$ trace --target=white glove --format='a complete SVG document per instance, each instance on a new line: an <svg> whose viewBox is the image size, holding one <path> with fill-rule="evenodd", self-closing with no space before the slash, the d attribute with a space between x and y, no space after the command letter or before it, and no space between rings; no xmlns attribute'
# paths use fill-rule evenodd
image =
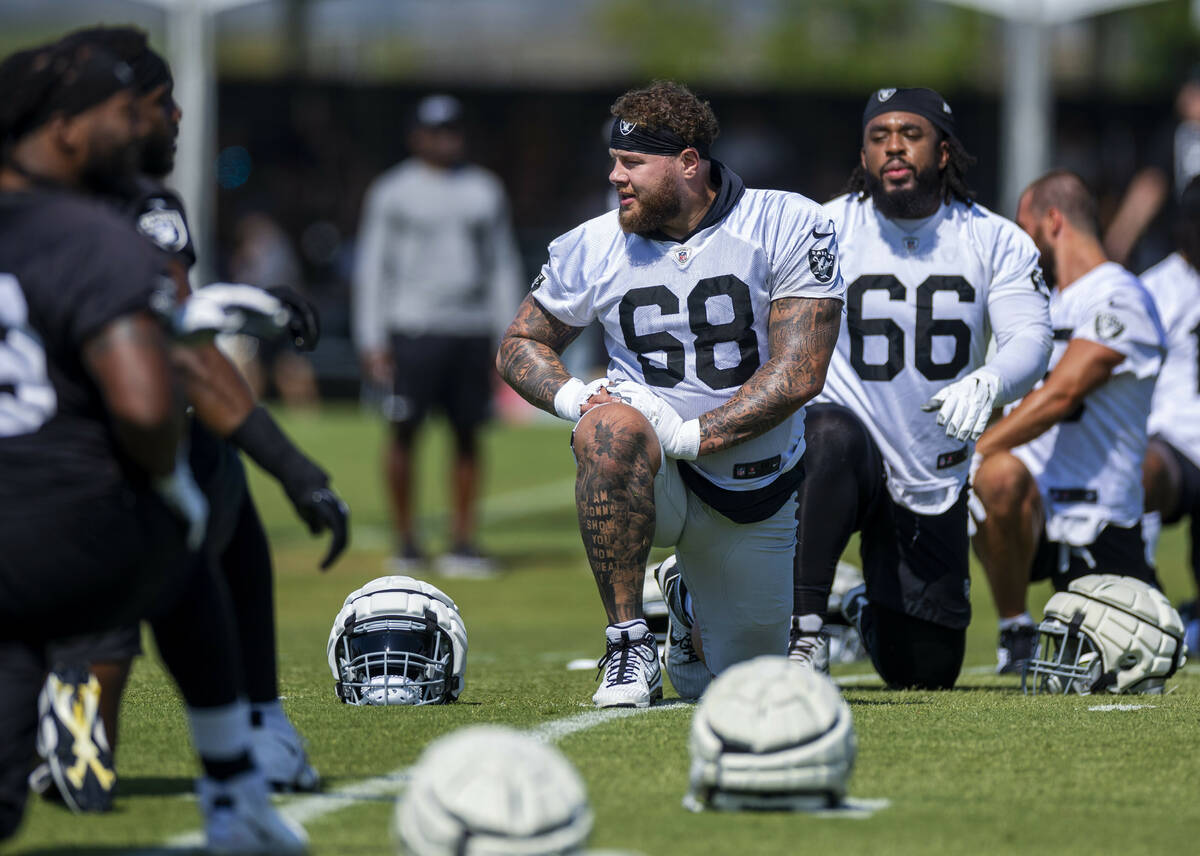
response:
<svg viewBox="0 0 1200 856"><path fill-rule="evenodd" d="M215 283L194 291L172 317L173 332L175 337L186 342L204 342L221 333L238 333L269 339L277 338L287 332L291 314L282 302L264 290L253 286L239 284Z"/></svg>
<svg viewBox="0 0 1200 856"><path fill-rule="evenodd" d="M606 377L596 379L586 384L578 378L573 377L562 386L555 395L554 403L555 411L559 417L576 424L582 415L582 408L589 398L609 386L610 380Z"/></svg>
<svg viewBox="0 0 1200 856"><path fill-rule="evenodd" d="M925 411L938 410L937 424L946 426L946 435L961 442L977 440L987 426L1000 386L1000 377L990 369L983 367L942 388L921 407Z"/></svg>
<svg viewBox="0 0 1200 856"><path fill-rule="evenodd" d="M154 480L154 489L168 506L187 526L186 544L189 550L194 551L199 549L205 538L209 509L207 500L195 481L191 470L184 455L180 454L177 458L175 469L168 475Z"/></svg>
<svg viewBox="0 0 1200 856"><path fill-rule="evenodd" d="M620 398L644 415L651 424L667 457L694 461L698 456L700 441L700 424L698 419L685 420L664 400L645 387L632 381L624 380L610 386L608 391L612 396Z"/></svg>

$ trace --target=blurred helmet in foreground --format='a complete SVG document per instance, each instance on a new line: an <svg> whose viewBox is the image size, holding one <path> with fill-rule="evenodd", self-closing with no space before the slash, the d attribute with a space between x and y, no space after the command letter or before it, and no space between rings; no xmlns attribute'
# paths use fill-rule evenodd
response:
<svg viewBox="0 0 1200 856"><path fill-rule="evenodd" d="M842 803L857 752L850 709L829 677L809 670L782 656L762 656L727 669L712 682L697 705L690 734L690 790L683 803L691 810L794 810L833 807Z"/></svg>
<svg viewBox="0 0 1200 856"><path fill-rule="evenodd" d="M562 753L554 747L504 726L484 725L464 728L436 740L425 749L413 770L407 790L397 804L393 823L401 853L417 856L562 856L581 853L592 828L593 818L582 779Z"/></svg>

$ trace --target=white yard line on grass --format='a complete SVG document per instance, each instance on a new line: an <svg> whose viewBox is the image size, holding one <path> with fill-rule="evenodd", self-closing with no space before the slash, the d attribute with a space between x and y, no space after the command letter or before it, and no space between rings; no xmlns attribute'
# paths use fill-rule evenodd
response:
<svg viewBox="0 0 1200 856"><path fill-rule="evenodd" d="M294 797L279 805L280 813L303 825L356 804L394 796L406 786L410 767L405 766L384 775L342 785L331 791ZM633 708L594 709L570 716L545 722L527 731L529 735L542 742L555 743L569 736L618 719L655 711L667 710L678 705L669 703L641 709ZM196 830L173 836L165 841L162 847L132 851L128 851L128 856L162 856L200 847L204 844L204 832Z"/></svg>

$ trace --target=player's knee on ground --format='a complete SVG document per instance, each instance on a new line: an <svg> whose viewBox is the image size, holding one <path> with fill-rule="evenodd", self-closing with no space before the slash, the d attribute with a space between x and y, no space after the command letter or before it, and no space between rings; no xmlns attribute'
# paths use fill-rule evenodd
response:
<svg viewBox="0 0 1200 856"><path fill-rule="evenodd" d="M807 449L820 449L820 455L805 455L805 469L810 475L817 467L833 469L844 476L847 468L859 473L872 460L878 458L865 425L847 407L831 404L809 405L806 411L805 428L805 438Z"/></svg>
<svg viewBox="0 0 1200 856"><path fill-rule="evenodd" d="M897 689L951 689L961 670L965 649L966 631L942 626L871 603L863 613L863 629L866 643L877 671L889 687Z"/></svg>
<svg viewBox="0 0 1200 856"><path fill-rule="evenodd" d="M1038 495L1038 486L1029 471L1021 460L1009 453L1000 453L986 457L972 481L973 488L989 515L1008 516L1016 513L1027 503Z"/></svg>
<svg viewBox="0 0 1200 856"><path fill-rule="evenodd" d="M785 655L787 648L788 615L783 617L780 622L768 625L747 623L737 626L727 626L719 638L706 626L707 644L701 647L703 661L715 676L735 664L764 655Z"/></svg>
<svg viewBox="0 0 1200 856"><path fill-rule="evenodd" d="M659 443L649 422L638 410L621 403L612 403L595 408L584 414L577 424L572 437L572 447L577 461L610 466L617 463L623 470L632 467L638 457L651 461L651 472L657 472L660 460Z"/></svg>

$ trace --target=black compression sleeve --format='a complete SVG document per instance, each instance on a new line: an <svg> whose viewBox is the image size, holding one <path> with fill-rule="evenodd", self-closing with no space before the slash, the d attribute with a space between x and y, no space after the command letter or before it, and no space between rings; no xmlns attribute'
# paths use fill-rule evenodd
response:
<svg viewBox="0 0 1200 856"><path fill-rule="evenodd" d="M290 497L298 497L327 485L329 480L326 473L298 449L286 436L265 408L258 405L230 436L231 441L250 456L258 465L278 479Z"/></svg>

